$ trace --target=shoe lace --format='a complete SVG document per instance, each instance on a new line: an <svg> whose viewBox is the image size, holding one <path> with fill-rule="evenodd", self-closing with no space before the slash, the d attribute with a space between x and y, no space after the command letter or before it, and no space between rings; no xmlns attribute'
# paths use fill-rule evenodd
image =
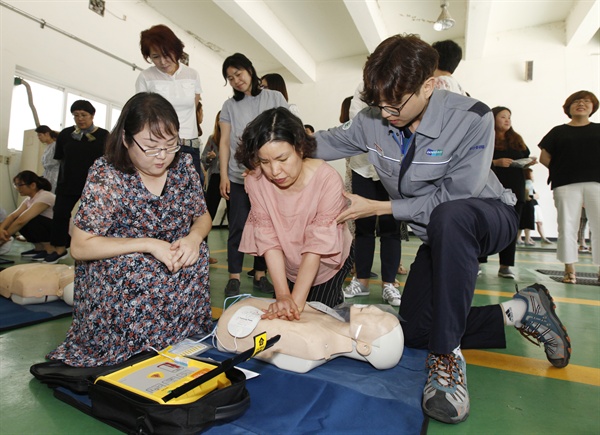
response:
<svg viewBox="0 0 600 435"><path fill-rule="evenodd" d="M353 278L350 283L346 288L346 293L355 294L361 292L361 285L359 281L354 278Z"/></svg>
<svg viewBox="0 0 600 435"><path fill-rule="evenodd" d="M385 298L396 298L400 300L401 296L398 290L394 287L393 288L393 284L386 284L385 286L384 284L383 294Z"/></svg>
<svg viewBox="0 0 600 435"><path fill-rule="evenodd" d="M427 365L429 369L429 381L438 383L442 386L448 388L453 388L456 386L464 386L464 381L465 377L463 373L461 365L458 363L456 354L451 354L437 355L431 354L428 360Z"/></svg>

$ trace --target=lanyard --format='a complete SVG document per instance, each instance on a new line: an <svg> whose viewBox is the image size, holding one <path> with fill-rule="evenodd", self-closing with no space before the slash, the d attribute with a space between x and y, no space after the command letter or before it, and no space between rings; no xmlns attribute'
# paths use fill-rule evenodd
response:
<svg viewBox="0 0 600 435"><path fill-rule="evenodd" d="M390 130L390 133L400 149L402 158L406 155L408 149L414 137L414 133L407 137L406 137L403 129L399 132Z"/></svg>

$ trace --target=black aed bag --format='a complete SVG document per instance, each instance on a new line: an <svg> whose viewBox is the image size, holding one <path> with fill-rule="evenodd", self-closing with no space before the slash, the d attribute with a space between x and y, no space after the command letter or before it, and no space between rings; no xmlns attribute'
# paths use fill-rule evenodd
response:
<svg viewBox="0 0 600 435"><path fill-rule="evenodd" d="M267 341L265 333L255 336L255 347L220 363L209 360L187 358L175 360L163 352L158 355L111 373L98 377L89 388L89 396L92 404L91 415L118 429L130 434L197 434L213 422L223 422L237 418L245 412L250 405L250 397L245 385L245 375L233 366L250 358L257 353L269 347L280 339L278 335Z"/></svg>

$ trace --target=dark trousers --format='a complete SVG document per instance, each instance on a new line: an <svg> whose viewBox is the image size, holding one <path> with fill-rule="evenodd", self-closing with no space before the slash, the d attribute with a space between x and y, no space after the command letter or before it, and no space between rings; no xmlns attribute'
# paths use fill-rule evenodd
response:
<svg viewBox="0 0 600 435"><path fill-rule="evenodd" d="M499 264L506 266L515 266L516 244L517 240L515 235L515 238L512 242L499 252ZM513 206L520 222L521 216L523 212L524 203L519 201ZM486 255L479 258L479 263L487 263L487 255Z"/></svg>
<svg viewBox="0 0 600 435"><path fill-rule="evenodd" d="M250 211L250 201L243 184L230 182L230 196L228 217L229 221L228 227L229 231L227 246L228 273L233 274L237 274L242 272L244 253L239 251L239 246L246 221ZM264 258L256 256L254 259L254 264L253 268L257 271L266 271L266 262Z"/></svg>
<svg viewBox="0 0 600 435"><path fill-rule="evenodd" d="M506 346L502 311L498 305L471 307L478 270L478 257L495 254L515 240L519 219L514 207L505 205L501 201L470 198L442 203L434 209L427 227L428 242L420 247L413 263L404 289L400 311L406 347L426 348L433 353L448 354L459 345L463 348L502 348Z"/></svg>
<svg viewBox="0 0 600 435"><path fill-rule="evenodd" d="M208 185L205 191L205 199L208 211L210 215L212 220L214 220L218 210L219 205L221 201L222 197L220 193L220 173L215 173L217 174L212 174L208 181ZM227 201L228 206L229 208L229 201Z"/></svg>
<svg viewBox="0 0 600 435"><path fill-rule="evenodd" d="M383 282L394 283L401 258L400 224L391 214L381 216L373 216L355 220L355 265L357 279L369 279L372 268L376 242L376 233L380 238L380 250L381 274ZM381 182L366 178L352 171L352 192L365 198L382 201L389 201L389 195Z"/></svg>
<svg viewBox="0 0 600 435"><path fill-rule="evenodd" d="M200 176L201 181L201 185L204 186L205 182L205 178L204 173L201 167L200 152L200 148L195 148L188 146L183 145L180 150L184 153L187 153L191 155L193 160L193 164L196 170Z"/></svg>
<svg viewBox="0 0 600 435"><path fill-rule="evenodd" d="M52 225L52 219L47 217L38 215L29 221L26 225L22 227L19 231L23 237L25 237L28 242L33 243L46 243L50 241L50 237Z"/></svg>
<svg viewBox="0 0 600 435"><path fill-rule="evenodd" d="M71 217L71 213L75 204L79 201L81 194L77 195L72 195L56 194L55 204L53 208L53 215L51 237L50 243L54 246L61 246L68 247L70 243L69 226Z"/></svg>

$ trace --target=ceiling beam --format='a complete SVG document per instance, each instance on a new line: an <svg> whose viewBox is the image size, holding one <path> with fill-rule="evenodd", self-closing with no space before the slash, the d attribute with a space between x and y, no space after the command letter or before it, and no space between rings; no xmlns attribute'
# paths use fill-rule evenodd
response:
<svg viewBox="0 0 600 435"><path fill-rule="evenodd" d="M298 41L275 15L263 0L246 1L240 0L213 0L213 2L225 12L284 66L291 73L302 83L311 83L316 81L316 62Z"/></svg>
<svg viewBox="0 0 600 435"><path fill-rule="evenodd" d="M600 0L590 1L578 0L566 20L566 46L579 46L587 44L597 32L600 27Z"/></svg>
<svg viewBox="0 0 600 435"><path fill-rule="evenodd" d="M381 42L389 36L387 28L382 16L377 1L373 0L344 0L344 3L353 20L356 27L359 32L364 43L371 54Z"/></svg>
<svg viewBox="0 0 600 435"><path fill-rule="evenodd" d="M486 43L488 36L488 29L491 18L491 10L493 1L480 1L468 0L467 3L465 35L465 60L478 60L483 58Z"/></svg>

